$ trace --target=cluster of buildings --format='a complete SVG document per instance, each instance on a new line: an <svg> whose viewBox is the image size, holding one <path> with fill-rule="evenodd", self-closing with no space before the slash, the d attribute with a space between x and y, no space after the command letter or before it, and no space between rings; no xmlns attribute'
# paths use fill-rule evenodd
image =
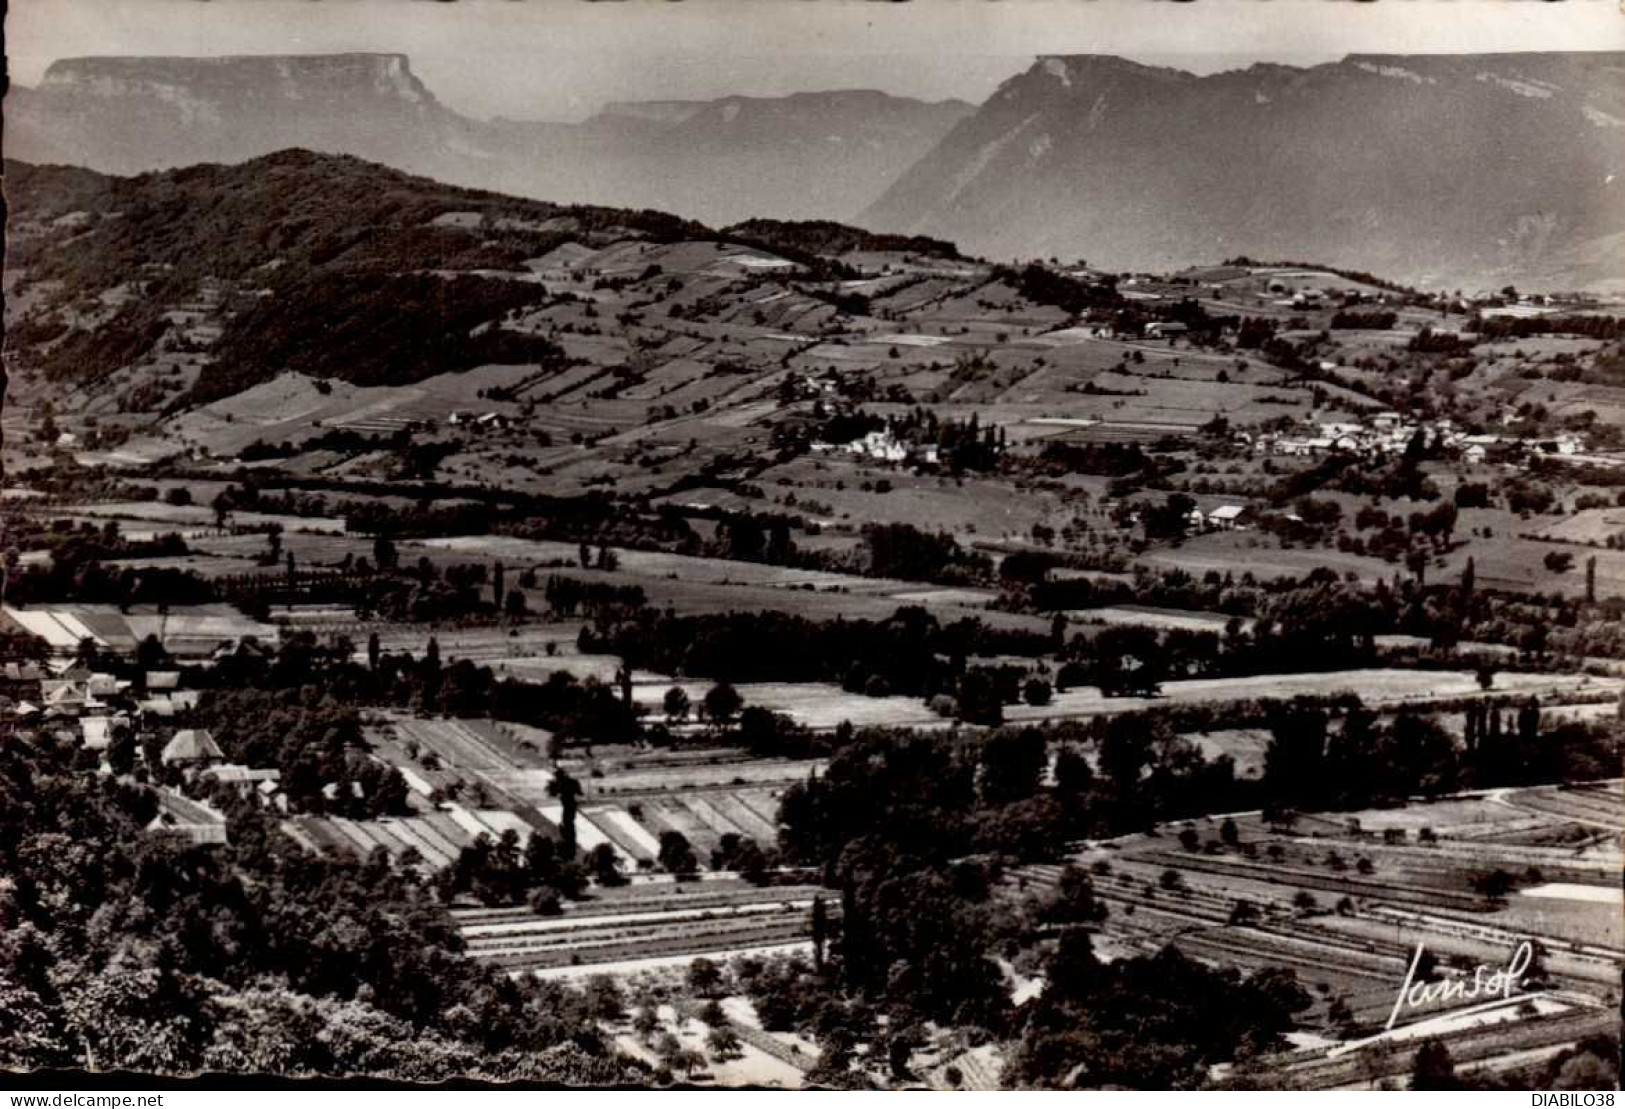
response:
<svg viewBox="0 0 1625 1109"><path fill-rule="evenodd" d="M1567 456L1582 453L1585 443L1572 433L1536 440L1489 434L1468 434L1448 417L1420 424L1405 421L1397 412L1377 412L1360 422L1319 422L1307 433L1262 433L1253 436L1243 435L1256 453L1296 457L1317 457L1332 453L1348 453L1371 457L1395 455L1404 452L1419 432L1424 436L1424 444L1429 451L1445 450L1458 452L1463 461L1474 464L1484 462L1489 449L1501 443L1519 443L1533 451Z"/></svg>
<svg viewBox="0 0 1625 1109"><path fill-rule="evenodd" d="M939 458L938 449L935 445L920 445L898 438L889 428L870 432L861 438L848 443L842 448L848 453L872 460L890 463L911 463L936 464Z"/></svg>
<svg viewBox="0 0 1625 1109"><path fill-rule="evenodd" d="M95 757L104 773L110 773L109 751L123 736L135 740L135 757L145 761L160 738L156 761L165 772L199 783L212 782L255 797L258 802L285 809L278 770L230 764L212 733L205 728L181 727L171 730L172 722L196 706L202 693L181 687L179 670L147 670L134 680L95 668L81 661L69 660L54 665L28 661L9 661L0 666L0 718L53 736L61 743L76 746ZM180 834L197 843L220 843L226 840L225 814L167 787L158 791L159 811L147 830Z"/></svg>
<svg viewBox="0 0 1625 1109"><path fill-rule="evenodd" d="M446 421L449 426L468 429L478 432L491 432L509 429L511 421L507 415L494 411L488 411L478 414L459 410L450 414Z"/></svg>
<svg viewBox="0 0 1625 1109"><path fill-rule="evenodd" d="M1303 434L1262 433L1252 438L1253 450L1258 453L1300 457L1315 457L1334 452L1381 455L1400 453L1412 442L1420 426L1405 422L1397 412L1385 411L1372 415L1360 422L1320 422L1312 425L1312 430ZM1430 442L1443 441L1455 431L1452 422L1446 418L1422 429Z"/></svg>
<svg viewBox="0 0 1625 1109"><path fill-rule="evenodd" d="M939 460L939 448L933 444L917 444L897 436L889 428L869 432L862 437L843 444L814 442L810 448L817 452L839 451L869 460L897 464L937 464Z"/></svg>

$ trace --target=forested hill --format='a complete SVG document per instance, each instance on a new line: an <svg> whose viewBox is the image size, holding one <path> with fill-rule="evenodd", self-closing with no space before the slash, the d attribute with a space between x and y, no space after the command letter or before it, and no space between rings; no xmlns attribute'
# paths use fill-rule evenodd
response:
<svg viewBox="0 0 1625 1109"><path fill-rule="evenodd" d="M147 831L159 813L159 791L151 785L85 772L79 747L41 732L36 738L12 733L0 746L0 949L0 1071L38 1067L194 1074L201 1072L293 1077L366 1076L416 1082L474 1079L600 1086L645 1080L604 1041L581 994L554 983L510 977L463 956L459 935L424 883L378 863L322 859L292 848L263 813L238 801L229 812L231 844L203 846ZM340 753L355 733L331 702L298 708Z"/></svg>
<svg viewBox="0 0 1625 1109"><path fill-rule="evenodd" d="M191 387L177 403L203 403L239 392L290 370L360 385L400 385L485 364L546 365L560 358L555 343L512 322L525 308L555 300L535 273L560 248L583 253L615 243L705 242L779 251L805 269L832 253L900 248L957 258L951 243L875 235L838 224L757 221L723 232L666 213L540 202L452 186L350 157L290 149L237 165L204 165L131 177L109 177L78 168L6 162L11 256L7 262L21 296L8 317L8 357L15 366L41 370L47 378L89 388L161 346L185 351L173 333L199 318L220 331ZM591 275L583 273L579 295L591 300Z"/></svg>
<svg viewBox="0 0 1625 1109"><path fill-rule="evenodd" d="M217 356L205 365L186 399L202 402L238 392L291 369L360 384L401 384L486 363L545 363L558 353L545 338L486 326L548 294L538 285L511 279L527 274L522 264L567 242L594 244L631 239L716 238L708 228L663 213L562 206L454 187L345 156L285 151L239 165L207 165L119 179L75 168L6 163L12 255L7 264L31 294L29 315L8 317L10 358L56 379L91 386L151 350L181 321L175 311L216 294L222 322Z"/></svg>
<svg viewBox="0 0 1625 1109"><path fill-rule="evenodd" d="M715 236L702 225L659 212L560 205L451 186L348 156L287 150L237 165L203 165L130 177L111 177L72 167L4 163L13 254L7 266L41 280L59 279L78 291L98 290L139 270L162 273L172 284L208 276L227 280L303 267L321 267L339 271L390 272L420 268L510 268L571 238L605 241L638 235L657 240Z"/></svg>

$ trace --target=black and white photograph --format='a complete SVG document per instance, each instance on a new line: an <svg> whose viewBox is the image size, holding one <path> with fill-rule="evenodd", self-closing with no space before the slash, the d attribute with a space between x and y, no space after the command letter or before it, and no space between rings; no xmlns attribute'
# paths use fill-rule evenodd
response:
<svg viewBox="0 0 1625 1109"><path fill-rule="evenodd" d="M45 1092L298 1088L328 1105L358 1089L480 1091L1518 1091L1518 1103L1609 1107L1618 1088L1625 934L1625 9L1615 0L1003 0L623 0L12 0L5 17L3 349L0 424L0 1086Z"/></svg>

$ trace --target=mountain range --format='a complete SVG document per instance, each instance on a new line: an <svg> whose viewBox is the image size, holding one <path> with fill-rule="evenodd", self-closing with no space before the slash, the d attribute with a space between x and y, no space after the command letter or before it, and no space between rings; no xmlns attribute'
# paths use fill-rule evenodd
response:
<svg viewBox="0 0 1625 1109"><path fill-rule="evenodd" d="M869 91L610 104L582 124L472 119L442 105L401 55L72 59L55 62L37 88L13 88L6 101L6 156L124 175L203 162L237 162L289 147L355 155L443 181L558 201L659 209L720 226L754 218L846 220L874 230L939 237L993 258L1061 256L1111 270L1158 270L1234 257L1315 260L1431 287L1625 288L1625 53L1420 56L1359 56L1308 68L1267 65L1204 76L1097 55L1041 58L977 107L957 101L930 103Z"/></svg>
<svg viewBox="0 0 1625 1109"><path fill-rule="evenodd" d="M5 104L5 154L30 163L70 163L114 174L130 174L207 162L238 162L286 148L349 154L456 184L511 191L543 199L665 210L718 224L758 217L808 219L847 217L868 204L974 108L960 100L931 103L869 91L827 91L773 98L729 97L715 100L614 103L580 124L473 119L446 108L416 76L405 56L392 54L201 58L78 58L55 62L37 88L13 88Z"/></svg>
<svg viewBox="0 0 1625 1109"><path fill-rule="evenodd" d="M1046 57L1007 83L872 205L858 222L898 231L928 231L990 256L1077 256L1106 269L1158 269L1239 255L1279 260L1312 258L1428 286L1497 287L1510 281L1547 286L1625 284L1625 53L1477 56L1359 56L1305 69L1267 64L1203 77L1102 56Z"/></svg>

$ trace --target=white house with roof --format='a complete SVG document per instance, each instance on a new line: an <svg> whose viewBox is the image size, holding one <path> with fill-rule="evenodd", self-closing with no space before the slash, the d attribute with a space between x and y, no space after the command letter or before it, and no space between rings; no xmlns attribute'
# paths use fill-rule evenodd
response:
<svg viewBox="0 0 1625 1109"><path fill-rule="evenodd" d="M273 793L280 782L280 771L275 768L256 768L234 763L222 763L201 771L201 777L211 779L240 793L261 795L261 787L270 785Z"/></svg>
<svg viewBox="0 0 1625 1109"><path fill-rule="evenodd" d="M1226 504L1218 507L1207 513L1205 520L1207 526L1220 530L1233 530L1242 526L1241 522L1248 509L1244 505Z"/></svg>
<svg viewBox="0 0 1625 1109"><path fill-rule="evenodd" d="M103 716L89 716L79 719L83 744L86 749L99 751L107 749L110 745L114 727L127 722L117 717Z"/></svg>

